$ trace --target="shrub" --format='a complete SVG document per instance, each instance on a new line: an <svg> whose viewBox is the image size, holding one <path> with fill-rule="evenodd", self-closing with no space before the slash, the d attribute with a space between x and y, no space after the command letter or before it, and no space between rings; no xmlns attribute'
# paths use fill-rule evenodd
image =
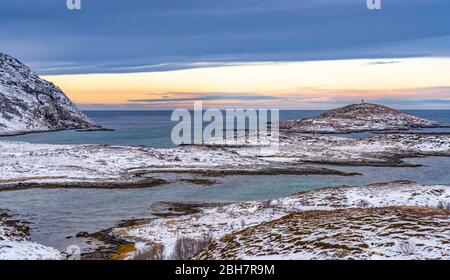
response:
<svg viewBox="0 0 450 280"><path fill-rule="evenodd" d="M154 244L150 246L136 252L137 253L133 256L132 260L163 260L164 258L164 245L160 244Z"/></svg>
<svg viewBox="0 0 450 280"><path fill-rule="evenodd" d="M416 247L415 243L413 240L410 240L406 241L400 241L398 244L399 249L403 255L408 255L406 256L412 255L415 253Z"/></svg>
<svg viewBox="0 0 450 280"><path fill-rule="evenodd" d="M176 260L185 260L189 259L208 247L212 243L213 239L211 235L205 235L200 238L183 237L179 237L176 242L174 250L169 259Z"/></svg>
<svg viewBox="0 0 450 280"><path fill-rule="evenodd" d="M246 224L245 222L242 218L240 222L241 228L243 228L247 225Z"/></svg>
<svg viewBox="0 0 450 280"><path fill-rule="evenodd" d="M272 208L272 201L270 200L263 200L265 201L261 201L260 209L261 208L263 209Z"/></svg>
<svg viewBox="0 0 450 280"><path fill-rule="evenodd" d="M362 199L360 200L359 200L355 203L356 205L356 207L362 208L366 208L370 207L370 202L366 200Z"/></svg>
<svg viewBox="0 0 450 280"><path fill-rule="evenodd" d="M442 200L438 202L437 208L440 209L446 210L450 210L450 202L447 202Z"/></svg>

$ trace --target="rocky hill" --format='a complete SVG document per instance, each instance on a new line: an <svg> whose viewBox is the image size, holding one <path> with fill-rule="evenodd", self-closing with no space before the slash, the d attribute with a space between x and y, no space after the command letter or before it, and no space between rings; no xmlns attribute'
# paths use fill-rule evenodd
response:
<svg viewBox="0 0 450 280"><path fill-rule="evenodd" d="M201 252L197 258L204 259L234 260L238 259L265 260L281 259L288 260L314 259L319 260L342 259L358 259L362 260L381 259L449 259L448 244L443 233L450 230L450 211L446 210L415 207L403 207L341 209L332 211L308 211L294 213L273 221L268 222L236 232L227 235L210 245L207 250Z"/></svg>
<svg viewBox="0 0 450 280"><path fill-rule="evenodd" d="M62 91L53 84L40 78L21 62L14 58L0 52L0 135L12 135L43 131L74 129L99 128L99 126L92 122L83 114L78 109Z"/></svg>
<svg viewBox="0 0 450 280"><path fill-rule="evenodd" d="M376 104L364 103L360 104L354 104L339 108L327 111L314 118L307 119L293 120L286 121L281 123L280 127L289 129L293 131L309 133L342 133L366 131L399 130L406 130L420 128L445 127L442 124L415 116L409 115L388 107Z"/></svg>

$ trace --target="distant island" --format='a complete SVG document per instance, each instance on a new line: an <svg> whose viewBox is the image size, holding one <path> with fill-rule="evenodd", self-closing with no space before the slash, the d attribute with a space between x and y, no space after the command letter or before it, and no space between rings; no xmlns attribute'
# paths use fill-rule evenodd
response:
<svg viewBox="0 0 450 280"><path fill-rule="evenodd" d="M382 105L367 103L349 105L335 109L326 111L318 116L313 118L296 120L291 120L285 121L280 124L280 128L285 128L291 131L306 133L345 133L371 131L402 130L407 130L421 128L427 128L448 127L448 125L443 124L407 114L403 113L399 111Z"/></svg>

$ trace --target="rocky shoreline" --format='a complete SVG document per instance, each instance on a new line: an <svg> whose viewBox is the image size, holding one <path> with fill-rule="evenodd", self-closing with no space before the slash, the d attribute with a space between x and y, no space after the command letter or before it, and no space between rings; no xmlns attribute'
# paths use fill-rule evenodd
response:
<svg viewBox="0 0 450 280"><path fill-rule="evenodd" d="M340 259L362 259L375 258L418 259L437 258L450 259L450 248L444 233L450 231L450 185L426 186L407 181L400 181L357 187L349 187L345 186L319 189L269 201L252 201L216 207L203 207L200 213L151 220L147 223L117 228L110 233L119 239L139 244L138 248L152 247L159 243L168 259L179 237L186 236L196 239L206 235L211 236L212 242L203 250L192 257L196 259ZM404 242L414 242L415 251L407 253L400 248ZM124 258L133 258L133 252L129 252ZM354 237L348 238L350 231ZM382 230L391 227L390 231Z"/></svg>
<svg viewBox="0 0 450 280"><path fill-rule="evenodd" d="M138 226L143 226L158 218L167 219L167 218L180 217L201 213L202 209L223 206L228 204L220 203L192 203L170 202L162 202L151 207L157 212L152 213L155 218L151 219L138 219L126 220L119 222L116 226L93 233L81 232L77 234L77 237L81 237L87 240L93 240L101 242L103 245L99 246L93 251L81 254L81 260L121 260L129 258L139 250L137 243L120 237L115 234L116 228L126 228Z"/></svg>
<svg viewBox="0 0 450 280"><path fill-rule="evenodd" d="M30 188L136 188L160 186L171 182L163 174L187 174L192 176L213 177L219 177L235 175L321 175L355 176L360 174L329 169L323 166L359 166L414 167L419 165L406 162L406 158L430 156L450 156L450 135L398 134L381 134L362 139L355 139L323 135L297 134L281 134L279 149L274 151L271 146L259 145L249 141L238 146L227 146L211 143L204 146L181 146L169 149L156 149L148 147L132 147L101 145L53 145L0 141L0 165L3 169L0 173L0 190L10 190Z"/></svg>
<svg viewBox="0 0 450 280"><path fill-rule="evenodd" d="M75 237L102 244L92 251L81 254L82 259L262 259L282 258L287 259L344 259L399 258L404 259L449 258L450 247L441 234L450 230L450 185L427 186L407 181L399 181L358 187L345 186L320 189L277 199L218 205L173 203L156 205L161 211L155 211L155 219L138 219L120 222L117 226L94 233L80 232ZM409 130L422 127L443 127L439 124L377 105L360 104L329 111L314 119L287 122L289 130L281 132L279 144L274 147L269 141L259 141L251 136L237 143L225 145L222 141L208 141L203 145L184 145L173 148L157 149L145 146L132 147L105 145L55 145L0 141L0 192L37 188L47 189L64 188L94 189L147 188L179 183L207 186L215 185L218 178L228 176L268 176L283 175L312 176L360 176L357 172L338 170L338 166L402 167L414 168L422 165L407 162L408 158L435 156L450 157L450 133L413 132ZM67 255L45 246L31 242L24 228L4 221L0 215L0 258L27 259L65 259ZM375 133L363 139L342 137L333 134L370 131ZM188 243L196 249L183 257L174 253L178 247ZM82 125L82 131L105 130L96 126ZM382 230L393 225L396 229L385 234ZM367 229L360 221L367 221L371 229Z"/></svg>
<svg viewBox="0 0 450 280"><path fill-rule="evenodd" d="M66 258L63 254L57 250L31 241L29 237L29 227L23 222L15 219L8 213L4 211L0 211L0 260L60 260Z"/></svg>
<svg viewBox="0 0 450 280"><path fill-rule="evenodd" d="M99 244L94 251L82 253L81 259L134 259L157 258L147 254L157 247L158 259L162 258L162 247L166 258L173 258L171 252L181 236L186 236L191 243L198 239L209 245L190 257L201 259L233 259L308 258L325 259L348 258L447 258L446 252L450 250L439 237L442 228L446 231L445 224L432 229L420 228L418 232L401 229L404 234L391 237L394 241L382 238L384 246L374 246L359 242L355 249L344 238L327 242L315 241L307 246L297 246L298 236L282 231L300 217L306 221L296 231L302 228L315 227L320 240L330 238L330 232L316 224L318 219L322 220L335 217L341 233L358 227L358 237L369 234L358 224L352 224L349 220L362 218L365 214L373 216L372 223L374 230L380 225L386 224L386 219L393 217L403 224L403 217L420 221L423 213L434 213L426 217L447 217L446 209L436 210L438 203L448 208L450 199L449 186L425 186L411 182L396 182L355 188L351 187L326 188L268 201L255 201L226 205L197 205L173 204L170 209L154 219L124 221L114 227L92 234L81 232L76 236ZM100 188L104 189L125 188L147 188L178 182L200 185L210 185L215 183L214 178L237 175L286 175L359 176L354 172L344 172L323 166L380 166L413 168L420 165L408 163L405 158L432 156L450 156L450 134L381 134L362 139L345 138L332 135L321 135L294 133L281 133L279 150L274 153L270 146L257 144L251 139L237 145L223 145L219 143L209 143L203 146L182 146L170 149L155 149L148 147L127 147L103 145L47 145L0 141L1 164L0 190L16 190L34 188ZM51 248L31 242L26 234L5 240L7 250L0 251L0 258L35 259L63 259L68 256ZM271 242L277 246L292 249L279 250L269 247L259 250L259 240L272 240L273 235L287 237ZM420 253L407 255L400 248L403 241L411 239L410 235L416 236L411 241ZM425 244L420 237L425 232L432 237L434 244ZM278 232L274 233L267 232L272 228Z"/></svg>
<svg viewBox="0 0 450 280"><path fill-rule="evenodd" d="M29 183L25 182L16 182L9 184L0 182L0 192L5 191L13 191L31 189L131 189L148 188L167 185L169 183L162 179L150 179L146 179L138 182L113 182L115 181L107 182L79 182L45 183L41 183L33 182Z"/></svg>
<svg viewBox="0 0 450 280"><path fill-rule="evenodd" d="M450 248L445 233L450 231L450 185L427 186L408 181L398 181L355 187L344 186L316 189L273 200L254 201L226 204L183 203L177 202L155 205L155 218L123 221L114 227L94 233L80 232L77 237L102 243L94 251L82 253L81 259L134 259L138 255L153 247L164 248L164 259L171 258L171 253L179 238L201 239L208 235L210 239L207 246L190 257L196 259L384 259L450 259ZM66 255L55 250L29 241L26 225L12 221L7 214L0 217L0 259L65 259ZM409 245L411 252L407 251Z"/></svg>

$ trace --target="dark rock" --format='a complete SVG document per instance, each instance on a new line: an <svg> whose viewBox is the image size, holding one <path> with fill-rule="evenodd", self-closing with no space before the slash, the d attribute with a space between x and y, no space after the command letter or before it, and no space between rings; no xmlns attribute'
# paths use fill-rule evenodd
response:
<svg viewBox="0 0 450 280"><path fill-rule="evenodd" d="M85 231L81 232L80 232L76 234L76 237L79 238L85 238L90 237L90 234L87 232L83 232Z"/></svg>

